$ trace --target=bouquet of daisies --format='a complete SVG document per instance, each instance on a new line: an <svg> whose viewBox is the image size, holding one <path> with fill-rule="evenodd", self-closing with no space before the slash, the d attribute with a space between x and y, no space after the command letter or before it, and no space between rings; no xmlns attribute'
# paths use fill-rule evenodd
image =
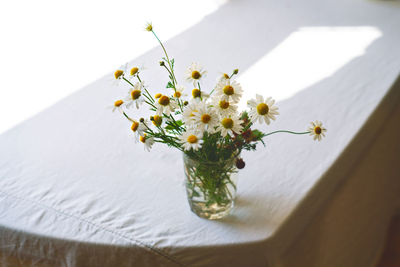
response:
<svg viewBox="0 0 400 267"><path fill-rule="evenodd" d="M270 124L279 114L275 101L270 97L265 98L257 94L254 99L247 100L248 109L240 112L238 108L238 103L242 96L243 90L241 86L235 79L240 70L236 69L229 74L225 73L219 77L218 82L212 90L207 92L200 86L207 73L201 65L193 63L187 70L186 80L192 85L188 94L176 79L174 68L174 59L169 57L165 47L154 31L152 25L148 24L145 29L152 33L158 41L165 54L159 64L168 74L169 80L164 91L152 95L141 79L140 75L141 69L134 67L129 68L125 66L115 71L114 77L117 82L121 81L127 83L130 87L127 97L114 101L113 110L119 110L131 123L131 129L136 140L143 143L145 149L149 151L156 142L165 144L170 147L176 148L184 153L184 166L187 179L186 186L190 205L193 211L199 216L212 219L224 217L233 206L234 193L236 188L232 175L245 166L244 160L239 157L242 150L255 150L258 142L264 143L263 138L269 135L283 132L294 134L309 134L319 141L325 134L326 130L319 121L312 122L310 127L305 132L297 132L282 130L266 133L253 128L254 122ZM153 115L147 118L133 118L126 113L129 108L140 109L144 106L148 107Z"/></svg>
<svg viewBox="0 0 400 267"><path fill-rule="evenodd" d="M320 140L326 130L319 121L312 122L310 128L304 132L295 132L282 130L269 133L264 133L251 127L256 122L269 124L278 114L278 108L271 97L265 98L261 95L257 95L248 101L248 110L239 112L237 105L243 93L242 87L235 79L239 69L233 70L231 74L223 74L219 79L215 87L208 93L201 88L201 82L207 73L201 65L194 63L187 69L186 80L193 85L189 96L185 92L184 88L177 81L174 70L174 59L170 59L163 44L154 31L152 25L148 24L145 29L154 34L165 54L159 65L164 68L168 74L170 79L166 86L166 90L153 95L147 89L140 77L140 70L137 66L129 69L125 66L115 71L114 78L119 81L124 81L131 87L126 98L115 101L113 110L119 110L131 123L131 129L136 139L144 144L145 149L149 151L156 142L177 148L192 158L203 159L214 161L229 158L233 155L239 155L242 150L255 150L258 142L263 142L263 137L280 132L285 132L295 134L309 134L314 136L314 140ZM140 109L144 104L155 114L147 118L132 118L126 113L126 109L133 108ZM237 164L239 168L244 166L244 162L239 158Z"/></svg>

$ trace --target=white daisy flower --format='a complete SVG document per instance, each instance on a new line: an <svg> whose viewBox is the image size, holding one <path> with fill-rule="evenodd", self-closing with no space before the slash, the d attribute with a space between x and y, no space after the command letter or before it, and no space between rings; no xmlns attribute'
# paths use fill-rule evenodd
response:
<svg viewBox="0 0 400 267"><path fill-rule="evenodd" d="M132 123L131 130L133 131L135 139L135 141L136 143L139 139L139 137L144 135L146 133L144 133L147 129L147 128L144 123L133 120Z"/></svg>
<svg viewBox="0 0 400 267"><path fill-rule="evenodd" d="M184 107L182 118L184 122L187 126L191 126L194 124L194 120L195 112L197 112L199 108L199 103L195 101L190 101L188 105Z"/></svg>
<svg viewBox="0 0 400 267"><path fill-rule="evenodd" d="M186 95L188 94L184 93L184 88L183 86L179 86L174 92L173 90L173 97L176 98L180 98L184 96L188 96Z"/></svg>
<svg viewBox="0 0 400 267"><path fill-rule="evenodd" d="M218 127L218 131L220 131L222 136L224 137L228 135L233 135L233 131L234 132L238 134L240 133L243 127L242 126L243 121L239 119L239 117L235 115L231 115L233 116L224 116L220 118Z"/></svg>
<svg viewBox="0 0 400 267"><path fill-rule="evenodd" d="M152 31L153 29L152 23L151 22L147 22L144 28L146 31Z"/></svg>
<svg viewBox="0 0 400 267"><path fill-rule="evenodd" d="M227 73L223 73L219 79L218 82L221 80L226 80L230 79L230 77Z"/></svg>
<svg viewBox="0 0 400 267"><path fill-rule="evenodd" d="M178 109L178 105L175 101L175 100L165 95L161 95L157 100L155 103L157 110L156 112L160 117L164 112L168 117L172 111L173 113L177 107Z"/></svg>
<svg viewBox="0 0 400 267"><path fill-rule="evenodd" d="M125 65L121 65L113 74L112 79L111 77L110 81L114 86L118 86L125 76L127 72L127 64L128 66L127 62Z"/></svg>
<svg viewBox="0 0 400 267"><path fill-rule="evenodd" d="M137 109L139 109L139 106L145 101L143 96L142 95L142 84L138 82L138 83L135 84L133 88L132 88L128 91L128 95L125 100L127 101L126 107L129 108L134 104L135 104Z"/></svg>
<svg viewBox="0 0 400 267"><path fill-rule="evenodd" d="M155 115L151 117L151 120L154 126L159 127L162 125L163 121L163 119L161 115Z"/></svg>
<svg viewBox="0 0 400 267"><path fill-rule="evenodd" d="M212 100L212 104L217 113L221 115L219 116L227 116L232 115L237 113L237 107L235 103L222 99L218 97L214 97Z"/></svg>
<svg viewBox="0 0 400 267"><path fill-rule="evenodd" d="M322 137L325 137L325 132L327 132L327 129L323 127L322 126L322 122L321 122L317 120L315 122L311 122L311 125L308 129L309 132L310 130L310 135L314 135L313 140L316 140L321 141Z"/></svg>
<svg viewBox="0 0 400 267"><path fill-rule="evenodd" d="M186 77L187 81L192 82L196 87L197 82L198 82L205 76L207 72L204 70L202 66L196 63L192 63L188 68L186 73Z"/></svg>
<svg viewBox="0 0 400 267"><path fill-rule="evenodd" d="M200 104L197 110L193 112L194 116L193 119L197 129L201 130L201 132L206 131L210 133L214 133L215 131L215 127L217 127L219 123L219 119L217 114L212 108L205 104Z"/></svg>
<svg viewBox="0 0 400 267"><path fill-rule="evenodd" d="M193 150L198 150L203 142L202 138L202 134L200 132L196 132L192 130L186 130L188 131L184 132L180 138L184 150L189 150L193 148Z"/></svg>
<svg viewBox="0 0 400 267"><path fill-rule="evenodd" d="M195 88L192 90L192 94L193 100L194 100L198 103L199 103L204 100L205 101L211 96L203 91L198 90L200 89Z"/></svg>
<svg viewBox="0 0 400 267"><path fill-rule="evenodd" d="M269 120L276 120L275 115L279 115L278 111L278 107L274 106L275 100L274 100L270 97L266 98L264 102L264 100L263 96L256 94L256 99L252 99L247 102L248 105L250 109L249 114L249 116L253 122L257 121L260 123L264 122L269 125L271 121Z"/></svg>
<svg viewBox="0 0 400 267"><path fill-rule="evenodd" d="M233 103L238 103L243 93L243 91L240 84L237 82L230 79L221 79L217 84L215 88L215 95L226 101L235 102Z"/></svg>
<svg viewBox="0 0 400 267"><path fill-rule="evenodd" d="M147 134L144 134L140 136L140 143L141 141L144 145L144 149L147 151L151 151L150 150L154 144L155 142L153 137L148 137Z"/></svg>
<svg viewBox="0 0 400 267"><path fill-rule="evenodd" d="M110 107L112 110L112 112L115 112L115 110L119 110L117 111L122 112L122 107L124 103L124 101L120 99L118 101L117 99L111 107Z"/></svg>

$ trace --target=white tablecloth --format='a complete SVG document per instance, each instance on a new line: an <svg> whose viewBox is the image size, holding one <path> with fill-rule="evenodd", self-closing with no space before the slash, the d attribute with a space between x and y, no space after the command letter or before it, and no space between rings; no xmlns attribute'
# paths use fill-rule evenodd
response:
<svg viewBox="0 0 400 267"><path fill-rule="evenodd" d="M361 53L326 77L298 90L294 95L278 103L281 115L270 127L260 127L266 131L286 128L303 130L312 119L322 120L328 129L327 138L318 144L306 136L275 135L266 140L267 147L244 155L247 165L240 173L236 206L232 214L221 221L205 221L190 212L183 186L182 154L157 144L150 154L145 152L140 144L134 144L128 121L104 108L117 97L125 94L125 90L111 87L107 77L102 78L27 121L0 136L0 263L6 266L16 262L34 266L323 266L369 266L379 254L387 221L399 206L399 124L400 82L395 83L400 71L400 8L385 2L359 1L253 1L231 1L187 31L168 41L166 45L177 62L176 71L181 79L185 68L192 60L203 62L209 73L205 87L211 88L219 71L240 67L244 87L251 74L253 64L271 51L293 32L305 27L371 27L380 33ZM132 62L147 62L149 69L142 73L152 92L157 93L168 80L157 65L161 49L155 49ZM269 93L262 83L270 78L262 75L256 81L265 94ZM308 73L312 79L318 73Z"/></svg>

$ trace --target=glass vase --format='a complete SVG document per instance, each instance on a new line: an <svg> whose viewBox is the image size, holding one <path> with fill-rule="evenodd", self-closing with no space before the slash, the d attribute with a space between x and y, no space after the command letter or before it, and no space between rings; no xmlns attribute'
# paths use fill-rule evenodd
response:
<svg viewBox="0 0 400 267"><path fill-rule="evenodd" d="M186 179L185 183L188 201L191 209L194 213L200 217L213 220L222 218L230 213L234 205L234 200L236 193L236 187L238 172L235 162L237 158L233 156L229 159L216 161L210 161L203 159L197 159L191 158L187 155L185 153L183 157L184 163L184 168Z"/></svg>

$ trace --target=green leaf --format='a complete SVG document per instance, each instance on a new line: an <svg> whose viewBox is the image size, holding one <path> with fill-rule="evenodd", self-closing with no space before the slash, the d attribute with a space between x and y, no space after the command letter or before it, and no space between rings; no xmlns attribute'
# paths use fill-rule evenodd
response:
<svg viewBox="0 0 400 267"><path fill-rule="evenodd" d="M174 88L173 84L169 81L166 86L166 88Z"/></svg>

